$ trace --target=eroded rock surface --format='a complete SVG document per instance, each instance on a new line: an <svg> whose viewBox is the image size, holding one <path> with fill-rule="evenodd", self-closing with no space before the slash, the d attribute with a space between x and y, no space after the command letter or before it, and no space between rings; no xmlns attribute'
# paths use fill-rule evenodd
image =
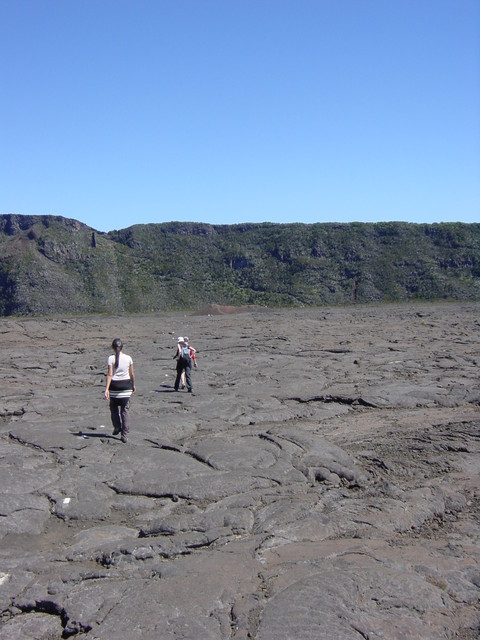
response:
<svg viewBox="0 0 480 640"><path fill-rule="evenodd" d="M0 408L0 638L51 640L70 637L92 640L176 638L202 640L337 640L472 639L480 636L480 509L479 505L480 447L480 304L448 303L275 311L241 309L242 313L53 319L1 319L2 393ZM127 446L113 436L103 392L107 356L115 336L121 336L135 364L137 389L132 401L132 430ZM193 395L173 390L175 336L187 334L199 352Z"/></svg>

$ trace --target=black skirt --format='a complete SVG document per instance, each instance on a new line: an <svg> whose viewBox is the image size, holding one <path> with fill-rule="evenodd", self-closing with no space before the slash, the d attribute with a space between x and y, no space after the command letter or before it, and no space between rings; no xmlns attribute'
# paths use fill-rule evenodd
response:
<svg viewBox="0 0 480 640"><path fill-rule="evenodd" d="M110 383L110 388L109 386L110 391L116 392L117 391L123 391L132 390L132 383L131 379L118 380L114 380L112 379Z"/></svg>

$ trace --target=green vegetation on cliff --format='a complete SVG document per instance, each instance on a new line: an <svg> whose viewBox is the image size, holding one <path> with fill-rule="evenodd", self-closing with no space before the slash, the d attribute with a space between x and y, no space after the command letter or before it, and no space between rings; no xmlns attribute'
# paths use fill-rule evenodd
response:
<svg viewBox="0 0 480 640"><path fill-rule="evenodd" d="M480 224L443 223L439 224L378 223L324 224L271 224L213 225L175 222L160 224L136 225L123 230L101 233L77 221L53 216L1 215L0 220L0 315L27 314L110 312L114 313L196 308L210 303L242 305L247 304L274 306L340 304L419 299L480 299Z"/></svg>

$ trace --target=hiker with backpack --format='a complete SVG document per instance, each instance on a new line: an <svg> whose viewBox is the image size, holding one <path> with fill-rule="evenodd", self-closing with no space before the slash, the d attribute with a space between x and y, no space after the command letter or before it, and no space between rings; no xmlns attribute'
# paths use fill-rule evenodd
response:
<svg viewBox="0 0 480 640"><path fill-rule="evenodd" d="M181 379L183 373L185 373L187 388L188 392L192 394L192 382L191 377L192 359L190 353L190 348L188 340L180 336L177 341L177 350L174 357L177 361L176 369L177 373L174 387L176 392L178 391Z"/></svg>
<svg viewBox="0 0 480 640"><path fill-rule="evenodd" d="M190 355L192 362L194 368L197 368L197 364L196 357L197 351L189 342L189 338L185 336L184 338L184 342L187 343L190 349Z"/></svg>
<svg viewBox="0 0 480 640"><path fill-rule="evenodd" d="M180 343L187 343L190 349L191 362L194 368L197 368L197 364L196 355L197 351L189 342L189 338L185 336L186 337L179 338L177 344L177 351L175 356L178 360L181 348ZM182 371L180 382L180 388L183 389L186 387L186 374L185 370Z"/></svg>
<svg viewBox="0 0 480 640"><path fill-rule="evenodd" d="M179 336L177 340L176 351L175 355L172 357L178 361L180 357L181 350L184 342L184 337ZM183 371L181 375L180 386L183 390L185 388L186 384L185 371Z"/></svg>

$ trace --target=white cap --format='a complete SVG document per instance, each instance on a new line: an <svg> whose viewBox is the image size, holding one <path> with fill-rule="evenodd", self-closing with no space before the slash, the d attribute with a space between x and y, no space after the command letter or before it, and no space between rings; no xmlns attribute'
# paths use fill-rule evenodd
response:
<svg viewBox="0 0 480 640"><path fill-rule="evenodd" d="M179 338L178 336L177 342L179 343L184 341L184 338L180 336Z"/></svg>

